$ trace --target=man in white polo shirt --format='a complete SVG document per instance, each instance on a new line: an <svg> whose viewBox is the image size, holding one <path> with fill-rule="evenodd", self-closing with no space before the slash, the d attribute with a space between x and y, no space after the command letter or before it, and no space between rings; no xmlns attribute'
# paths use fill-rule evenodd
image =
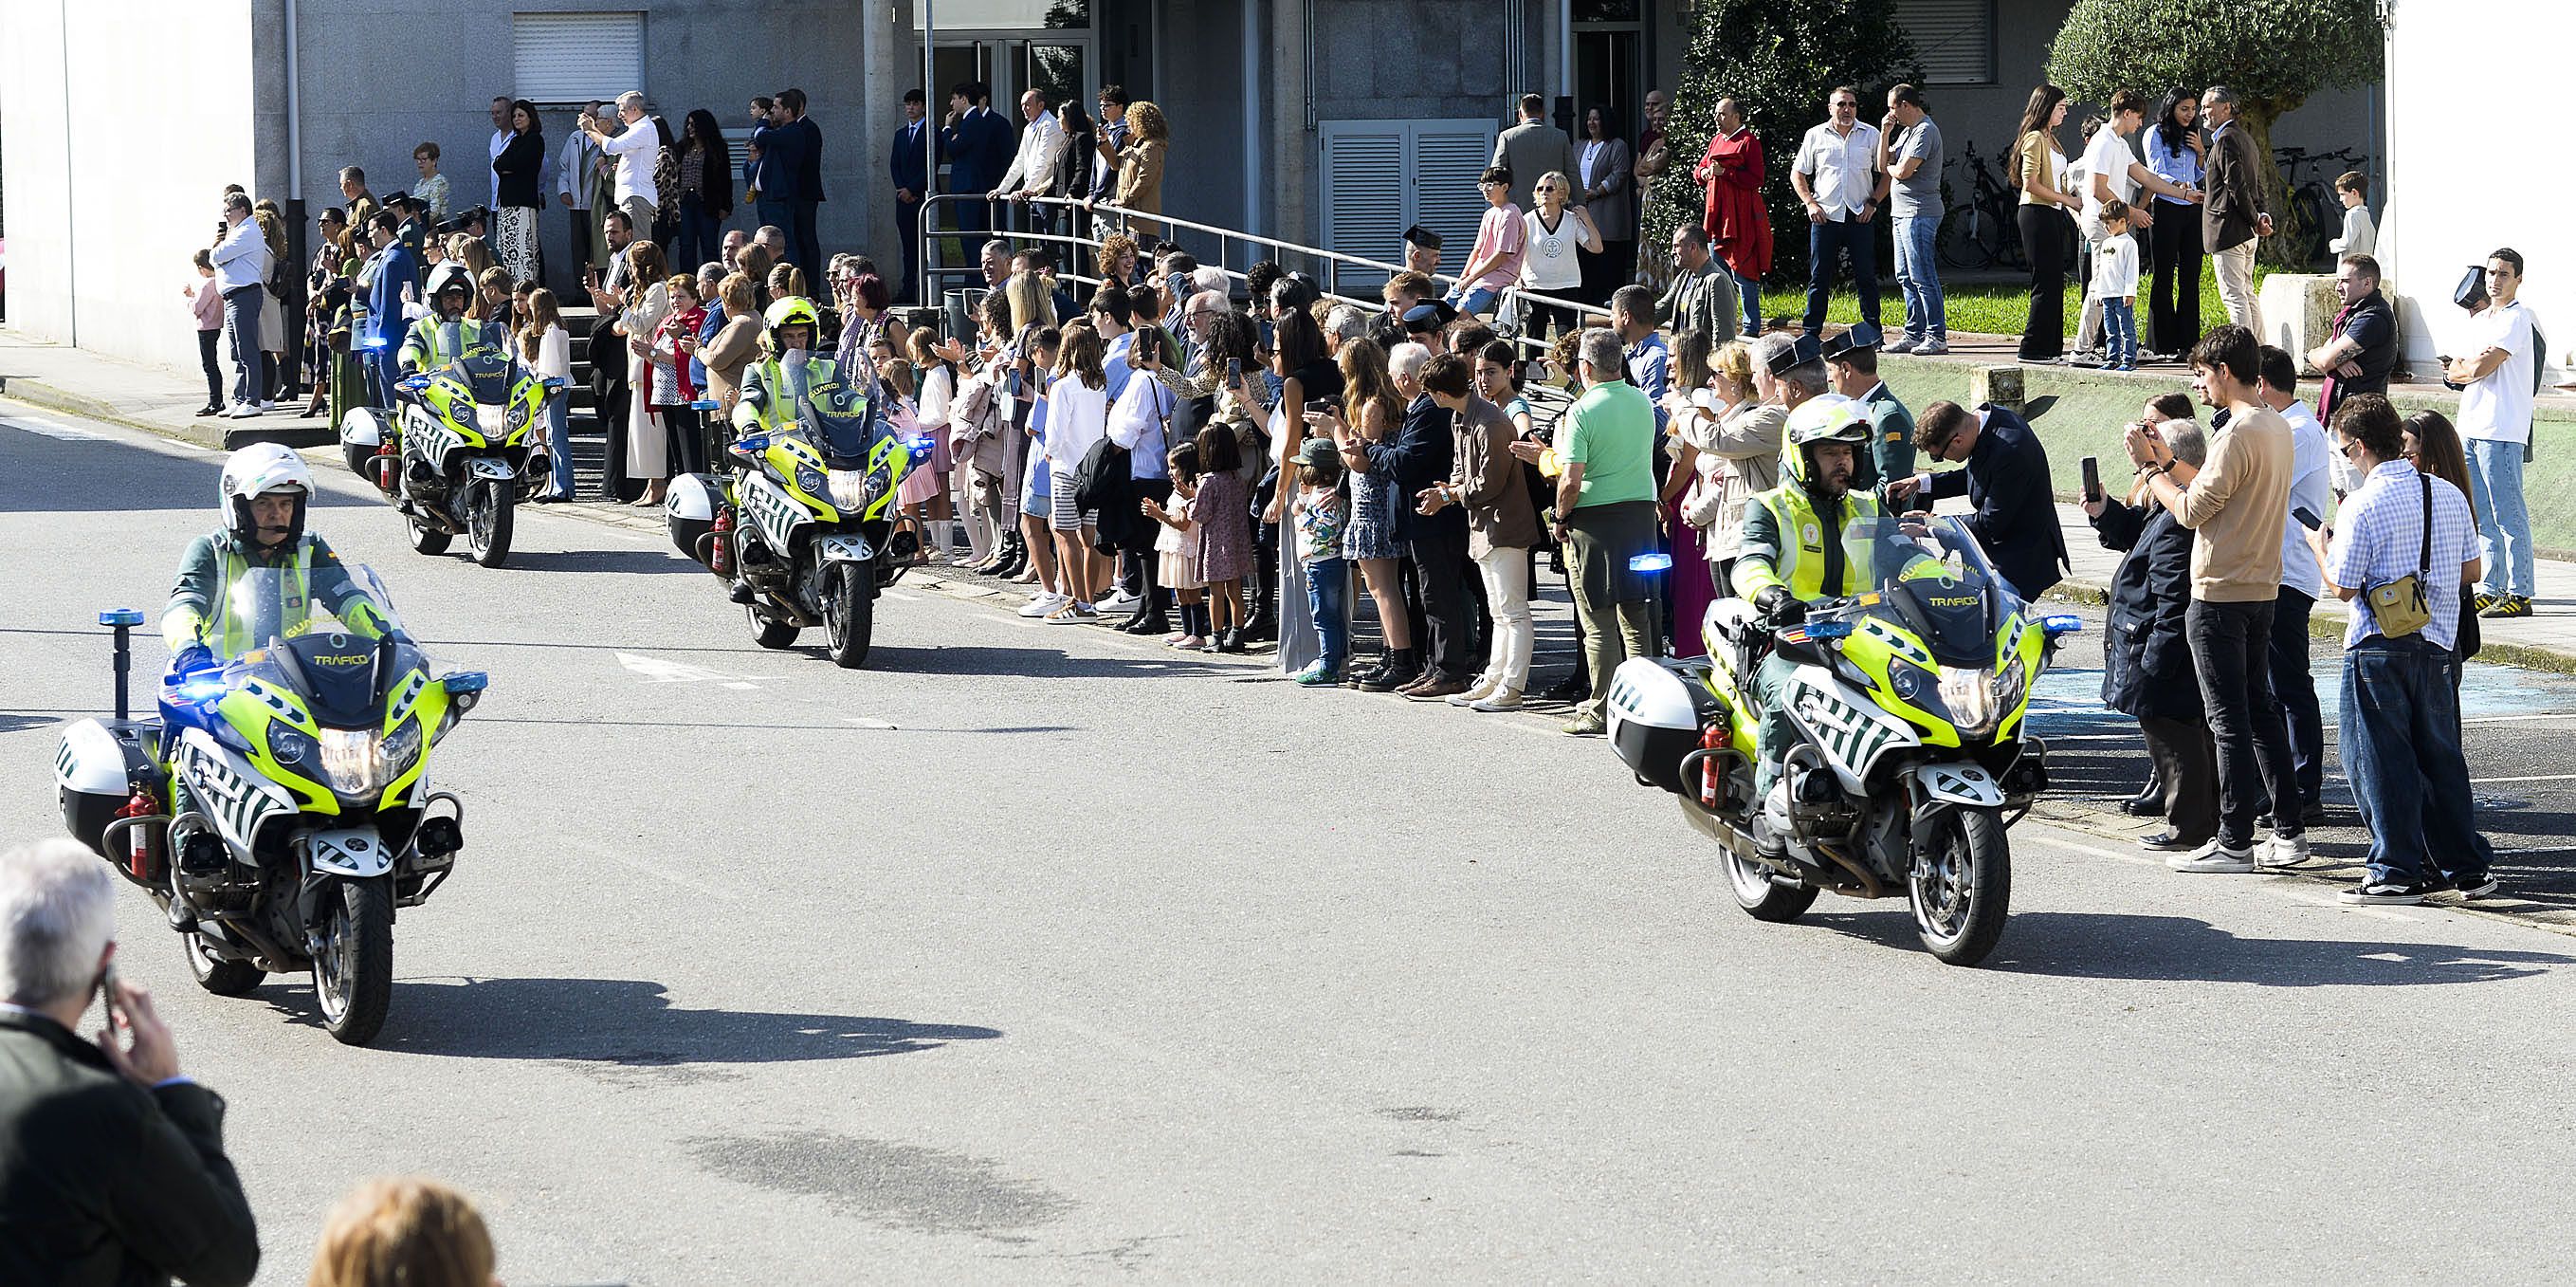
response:
<svg viewBox="0 0 2576 1287"><path fill-rule="evenodd" d="M627 215L631 227L640 235L652 227L660 199L653 175L661 149L659 131L647 117L645 97L637 90L619 94L615 109L621 128L612 131L610 124L586 113L578 119L582 132L594 139L603 152L615 158L614 205Z"/></svg>
<svg viewBox="0 0 2576 1287"><path fill-rule="evenodd" d="M1841 85L1829 94L1830 119L1810 129L1802 139L1791 180L1810 221L1810 277L1803 333L1820 337L1837 260L1848 253L1862 318L1877 330L1881 313L1875 261L1874 221L1888 194L1889 180L1879 165L1879 130L1858 120L1859 100L1856 88Z"/></svg>
<svg viewBox="0 0 2576 1287"><path fill-rule="evenodd" d="M2482 617L2527 617L2535 583L2531 531L2521 483L2534 408L2536 351L2533 321L2516 296L2525 271L2521 255L2504 247L2488 257L2485 284L2491 304L2469 322L2467 355L2448 358L2445 373L2449 382L2463 388L2457 425L2467 448L2472 496L2479 527L2485 576L2473 602Z"/></svg>
<svg viewBox="0 0 2576 1287"><path fill-rule="evenodd" d="M2087 143L2081 166L2085 173L2080 229L2086 243L2086 264L2091 265L2108 235L2101 211L2114 199L2130 207L2131 230L2142 242L2154 220L2149 205L2138 200L2141 189L2184 202L2197 200L2196 192L2166 180L2137 157L2127 140L2141 129L2148 100L2135 89L2120 89L2112 96L2110 118ZM2078 354L2099 350L2103 317L2100 300L2087 291L2075 345Z"/></svg>

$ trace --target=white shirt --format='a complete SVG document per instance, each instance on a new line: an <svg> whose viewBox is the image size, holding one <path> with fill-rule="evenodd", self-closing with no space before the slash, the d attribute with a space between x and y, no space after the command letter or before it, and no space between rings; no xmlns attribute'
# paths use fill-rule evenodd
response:
<svg viewBox="0 0 2576 1287"><path fill-rule="evenodd" d="M561 325L551 325L540 337L533 368L542 378L569 381L571 372L569 334Z"/></svg>
<svg viewBox="0 0 2576 1287"><path fill-rule="evenodd" d="M270 257L267 244L256 219L244 216L226 235L224 239L210 254L217 272L216 285L219 293L228 293L239 288L263 284L270 270Z"/></svg>
<svg viewBox="0 0 2576 1287"><path fill-rule="evenodd" d="M1053 472L1069 475L1079 468L1092 447L1108 434L1109 394L1105 384L1099 389L1088 388L1079 376L1068 375L1057 379L1048 389L1044 450Z"/></svg>
<svg viewBox="0 0 2576 1287"><path fill-rule="evenodd" d="M2140 185L2130 173L2130 166L2137 161L2126 140L2117 133L2116 127L2107 124L2097 130L2083 154L2082 164L2087 176L2082 193L2088 235L2099 236L2102 201L2096 196L2093 178L2100 178L2109 187L2112 197L2133 205Z"/></svg>
<svg viewBox="0 0 2576 1287"><path fill-rule="evenodd" d="M640 198L649 205L658 206L659 198L653 175L661 149L658 131L649 116L641 118L602 146L602 150L616 157L614 200L621 205L634 198Z"/></svg>
<svg viewBox="0 0 2576 1287"><path fill-rule="evenodd" d="M2343 235L2330 241L2330 250L2338 256L2361 255L2375 255L2375 226L2366 206L2355 205L2345 210L2341 226Z"/></svg>
<svg viewBox="0 0 2576 1287"><path fill-rule="evenodd" d="M489 161L497 161L513 137L512 131L507 128L495 130L489 142ZM489 208L497 209L500 204L498 198L498 173L487 164L486 176L490 181L490 198L487 204Z"/></svg>
<svg viewBox="0 0 2576 1287"><path fill-rule="evenodd" d="M1829 222L1839 222L1865 208L1874 192L1878 130L1868 123L1856 123L1848 136L1838 133L1830 121L1811 128L1803 137L1795 162L1795 172L1809 176L1814 193Z"/></svg>
<svg viewBox="0 0 2576 1287"><path fill-rule="evenodd" d="M2506 350L2508 357L2489 375L2468 385L2461 394L2458 428L2464 439L2522 443L2528 440L2534 406L2533 329L2529 313L2518 300L2514 304L2488 308L2469 320L2466 344L2452 355L2473 359L2492 347Z"/></svg>
<svg viewBox="0 0 2576 1287"><path fill-rule="evenodd" d="M1579 227L1574 207L1570 205L1561 209L1558 227L1552 232L1545 227L1538 211L1532 210L1524 216L1524 249L1519 282L1523 287L1543 294L1578 287L1582 284L1581 266L1577 253L1580 244Z"/></svg>
<svg viewBox="0 0 2576 1287"><path fill-rule="evenodd" d="M2331 447L2325 430L2306 401L2300 399L2279 412L2292 428L2293 466L2289 497L2289 509L2305 508L2322 520L2327 516L2331 500L2332 462L2340 455ZM2316 599L2323 596L2321 572L2315 553L2306 540L2306 528L2293 516L2283 523L2281 585Z"/></svg>
<svg viewBox="0 0 2576 1287"><path fill-rule="evenodd" d="M2136 295L2138 279L2138 252L2134 234L2124 234L2104 238L2095 254L2094 271L2089 285L2090 297L2096 299L2121 299Z"/></svg>
<svg viewBox="0 0 2576 1287"><path fill-rule="evenodd" d="M1053 112L1043 112L1037 120L1029 124L1022 133L1013 163L996 186L996 191L1013 192L1035 187L1043 194L1051 194L1069 138Z"/></svg>

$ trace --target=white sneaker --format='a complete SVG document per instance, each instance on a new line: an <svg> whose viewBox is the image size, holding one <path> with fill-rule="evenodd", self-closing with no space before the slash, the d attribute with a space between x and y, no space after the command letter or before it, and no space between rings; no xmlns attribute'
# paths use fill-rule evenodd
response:
<svg viewBox="0 0 2576 1287"><path fill-rule="evenodd" d="M1911 353L1917 345L1917 341L1908 337L1900 336L1884 343L1881 348L1881 353L1902 354Z"/></svg>
<svg viewBox="0 0 2576 1287"><path fill-rule="evenodd" d="M276 408L277 404L274 400L261 400L258 404L258 409L262 412L272 411Z"/></svg>
<svg viewBox="0 0 2576 1287"><path fill-rule="evenodd" d="M1039 593L1017 611L1017 615L1024 618L1043 618L1072 602L1067 596L1061 596L1050 593Z"/></svg>
<svg viewBox="0 0 2576 1287"><path fill-rule="evenodd" d="M1927 340L1912 346L1911 353L1916 356L1935 356L1948 354L1950 350L1945 341Z"/></svg>
<svg viewBox="0 0 2576 1287"><path fill-rule="evenodd" d="M1102 613L1111 613L1132 612L1144 602L1140 596L1128 594L1122 590L1115 592L1099 601L1095 606Z"/></svg>
<svg viewBox="0 0 2576 1287"><path fill-rule="evenodd" d="M1076 601L1067 603L1044 617L1051 623L1068 624L1097 622L1101 614L1091 605Z"/></svg>
<svg viewBox="0 0 2576 1287"><path fill-rule="evenodd" d="M236 403L224 414L228 418L251 418L256 417L262 413L256 403Z"/></svg>
<svg viewBox="0 0 2576 1287"><path fill-rule="evenodd" d="M2309 838L2303 833L2297 836L2285 838L2276 836L2270 843L2265 865L2278 868L2296 867L2306 862L2310 856Z"/></svg>
<svg viewBox="0 0 2576 1287"><path fill-rule="evenodd" d="M1521 691L1505 687L1499 687L1492 694L1469 704L1469 709L1478 712L1493 713L1519 710L1524 706Z"/></svg>
<svg viewBox="0 0 2576 1287"><path fill-rule="evenodd" d="M1480 677L1472 687L1464 692L1449 696L1446 700L1448 704L1461 707L1470 707L1494 694L1500 686L1499 677Z"/></svg>
<svg viewBox="0 0 2576 1287"><path fill-rule="evenodd" d="M2186 854L2176 855L2168 859L2168 868L2180 872L2228 874L2254 873L2256 866L2253 848L2228 849L2218 840L2214 839L2199 849Z"/></svg>

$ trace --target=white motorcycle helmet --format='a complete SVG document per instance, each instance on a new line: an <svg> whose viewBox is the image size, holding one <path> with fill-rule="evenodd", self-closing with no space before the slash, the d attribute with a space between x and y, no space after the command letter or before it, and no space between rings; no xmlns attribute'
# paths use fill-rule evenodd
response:
<svg viewBox="0 0 2576 1287"><path fill-rule="evenodd" d="M255 497L276 493L291 493L295 498L287 543L291 544L302 536L309 500L316 487L314 477L300 456L280 444L262 443L241 448L227 458L219 478L219 504L226 530L239 548L257 548L256 529L250 504Z"/></svg>

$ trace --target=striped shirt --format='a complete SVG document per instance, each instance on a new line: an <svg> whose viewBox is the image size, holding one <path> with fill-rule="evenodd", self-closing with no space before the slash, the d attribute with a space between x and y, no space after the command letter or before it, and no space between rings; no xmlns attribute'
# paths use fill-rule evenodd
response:
<svg viewBox="0 0 2576 1287"><path fill-rule="evenodd" d="M2430 619L2420 634L2445 649L2456 647L2465 566L2481 555L2468 501L2455 486L2439 478L2429 479L2433 511L2429 561L2425 560L2424 476L2402 459L2380 463L2340 509L2341 528L2330 545L2327 572L2334 585L2364 591L2416 573L2428 562L2430 570L2425 589ZM2380 633L2373 613L2360 595L2354 599L2344 646L2351 648Z"/></svg>

